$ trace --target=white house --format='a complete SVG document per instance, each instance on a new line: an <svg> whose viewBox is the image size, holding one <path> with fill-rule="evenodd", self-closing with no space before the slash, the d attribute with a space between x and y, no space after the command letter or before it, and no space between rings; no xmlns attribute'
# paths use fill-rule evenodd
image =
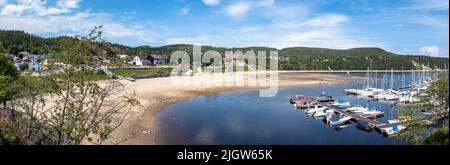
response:
<svg viewBox="0 0 450 165"><path fill-rule="evenodd" d="M139 56L135 56L133 60L133 63L138 66L142 66L143 65L140 57Z"/></svg>
<svg viewBox="0 0 450 165"><path fill-rule="evenodd" d="M33 71L42 71L47 69L47 68L43 66L38 63L34 62L32 62L28 64L28 70Z"/></svg>
<svg viewBox="0 0 450 165"><path fill-rule="evenodd" d="M127 58L129 56L127 55L118 55L119 58L123 60Z"/></svg>
<svg viewBox="0 0 450 165"><path fill-rule="evenodd" d="M119 58L125 63L127 61L128 57L128 55L118 55Z"/></svg>

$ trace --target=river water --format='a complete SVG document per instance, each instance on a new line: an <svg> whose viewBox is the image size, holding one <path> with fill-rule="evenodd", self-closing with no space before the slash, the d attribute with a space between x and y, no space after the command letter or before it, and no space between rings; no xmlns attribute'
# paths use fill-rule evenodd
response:
<svg viewBox="0 0 450 165"><path fill-rule="evenodd" d="M181 145L188 144L229 145L350 145L389 145L402 144L401 140L387 137L375 131L367 132L357 128L356 123L352 122L343 128L331 128L321 120L315 119L305 114L303 110L295 110L288 101L294 95L317 96L323 91L339 100L345 100L357 105L369 106L370 109L377 109L385 112L385 116L376 120L385 122L389 119L395 118L398 104L394 102L379 102L353 96L346 96L344 89L363 86L363 80L341 84L324 84L315 86L279 89L277 97L267 98L260 98L258 90L220 93L191 99L166 107L157 117L158 130L155 138L159 144L177 144ZM411 83L411 74L394 73L394 86L399 86ZM364 74L343 74L342 79L351 76L364 76ZM384 73L378 75L380 85ZM390 73L387 75L389 83Z"/></svg>

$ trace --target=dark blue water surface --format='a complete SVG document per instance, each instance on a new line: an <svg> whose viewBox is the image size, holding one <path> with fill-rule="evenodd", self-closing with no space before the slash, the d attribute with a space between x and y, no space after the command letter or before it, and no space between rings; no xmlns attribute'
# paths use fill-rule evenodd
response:
<svg viewBox="0 0 450 165"><path fill-rule="evenodd" d="M363 81L333 85L325 84L316 86L295 88L279 89L277 97L263 98L259 97L259 91L247 91L222 93L194 98L186 101L169 106L160 112L157 121L158 128L155 139L161 144L210 144L229 145L238 144L262 145L266 144L281 145L337 145L346 144L367 145L384 144L388 145L401 144L400 140L386 137L375 131L368 132L358 129L353 122L343 129L330 128L321 120L315 119L305 114L303 110L294 110L288 100L295 95L317 96L323 91L339 99L349 101L356 105L368 106L372 109L377 109L386 112L385 116L376 120L385 122L389 119L395 118L397 105L392 102L377 102L353 96L347 96L343 90L362 85ZM404 79L408 84L411 80L411 75L407 73ZM404 76L399 73L395 75L395 79L402 80ZM341 78L349 78L345 75ZM380 78L384 75L380 74Z"/></svg>

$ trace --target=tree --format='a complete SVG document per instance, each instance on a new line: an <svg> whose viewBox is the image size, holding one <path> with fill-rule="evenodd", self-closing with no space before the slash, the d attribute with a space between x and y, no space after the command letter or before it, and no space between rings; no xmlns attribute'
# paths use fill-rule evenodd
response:
<svg viewBox="0 0 450 165"><path fill-rule="evenodd" d="M12 96L12 92L10 88L9 87L13 81L17 78L18 74L16 69L13 63L8 59L6 51L3 47L1 43L0 44L0 102L4 105L2 106L6 107L6 102L10 100Z"/></svg>
<svg viewBox="0 0 450 165"><path fill-rule="evenodd" d="M20 65L19 68L21 71L24 71L28 69L28 64L23 63L23 64Z"/></svg>
<svg viewBox="0 0 450 165"><path fill-rule="evenodd" d="M102 45L105 41L101 37L101 27L96 27L87 37L78 37L80 42L74 43L69 39L62 42L60 51L51 53L66 64L61 74L55 74L43 79L25 79L20 82L17 88L24 88L29 90L22 90L17 95L16 104L18 108L23 114L21 118L21 123L25 124L26 134L34 143L42 144L75 145L87 142L96 144L100 144L109 137L112 132L121 125L126 118L133 106L139 105L139 102L134 99L134 92L126 90L125 86L116 80L108 80L101 82L96 82L94 78L95 70L100 64L92 60L94 56L103 56Z"/></svg>
<svg viewBox="0 0 450 165"><path fill-rule="evenodd" d="M448 102L449 92L448 76L448 72L441 72L439 75L439 81L433 82L427 90L428 96L422 98L421 104L415 105L409 105L407 109L401 110L399 111L399 115L410 120L406 123L407 127L405 130L401 131L399 137L413 144L443 144L448 143L449 136L448 133L449 106ZM420 118L420 112L426 112L430 114L430 120L432 124L428 123L424 121ZM431 133L427 130L430 128L434 128L436 130Z"/></svg>

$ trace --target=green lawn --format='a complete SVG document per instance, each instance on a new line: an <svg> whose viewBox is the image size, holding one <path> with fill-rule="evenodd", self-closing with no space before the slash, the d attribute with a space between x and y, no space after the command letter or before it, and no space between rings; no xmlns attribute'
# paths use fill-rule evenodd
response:
<svg viewBox="0 0 450 165"><path fill-rule="evenodd" d="M150 69L122 69L112 70L113 73L120 76L128 77L138 75L136 76L142 75L159 74L170 74L171 70L172 69L162 68L154 68Z"/></svg>

